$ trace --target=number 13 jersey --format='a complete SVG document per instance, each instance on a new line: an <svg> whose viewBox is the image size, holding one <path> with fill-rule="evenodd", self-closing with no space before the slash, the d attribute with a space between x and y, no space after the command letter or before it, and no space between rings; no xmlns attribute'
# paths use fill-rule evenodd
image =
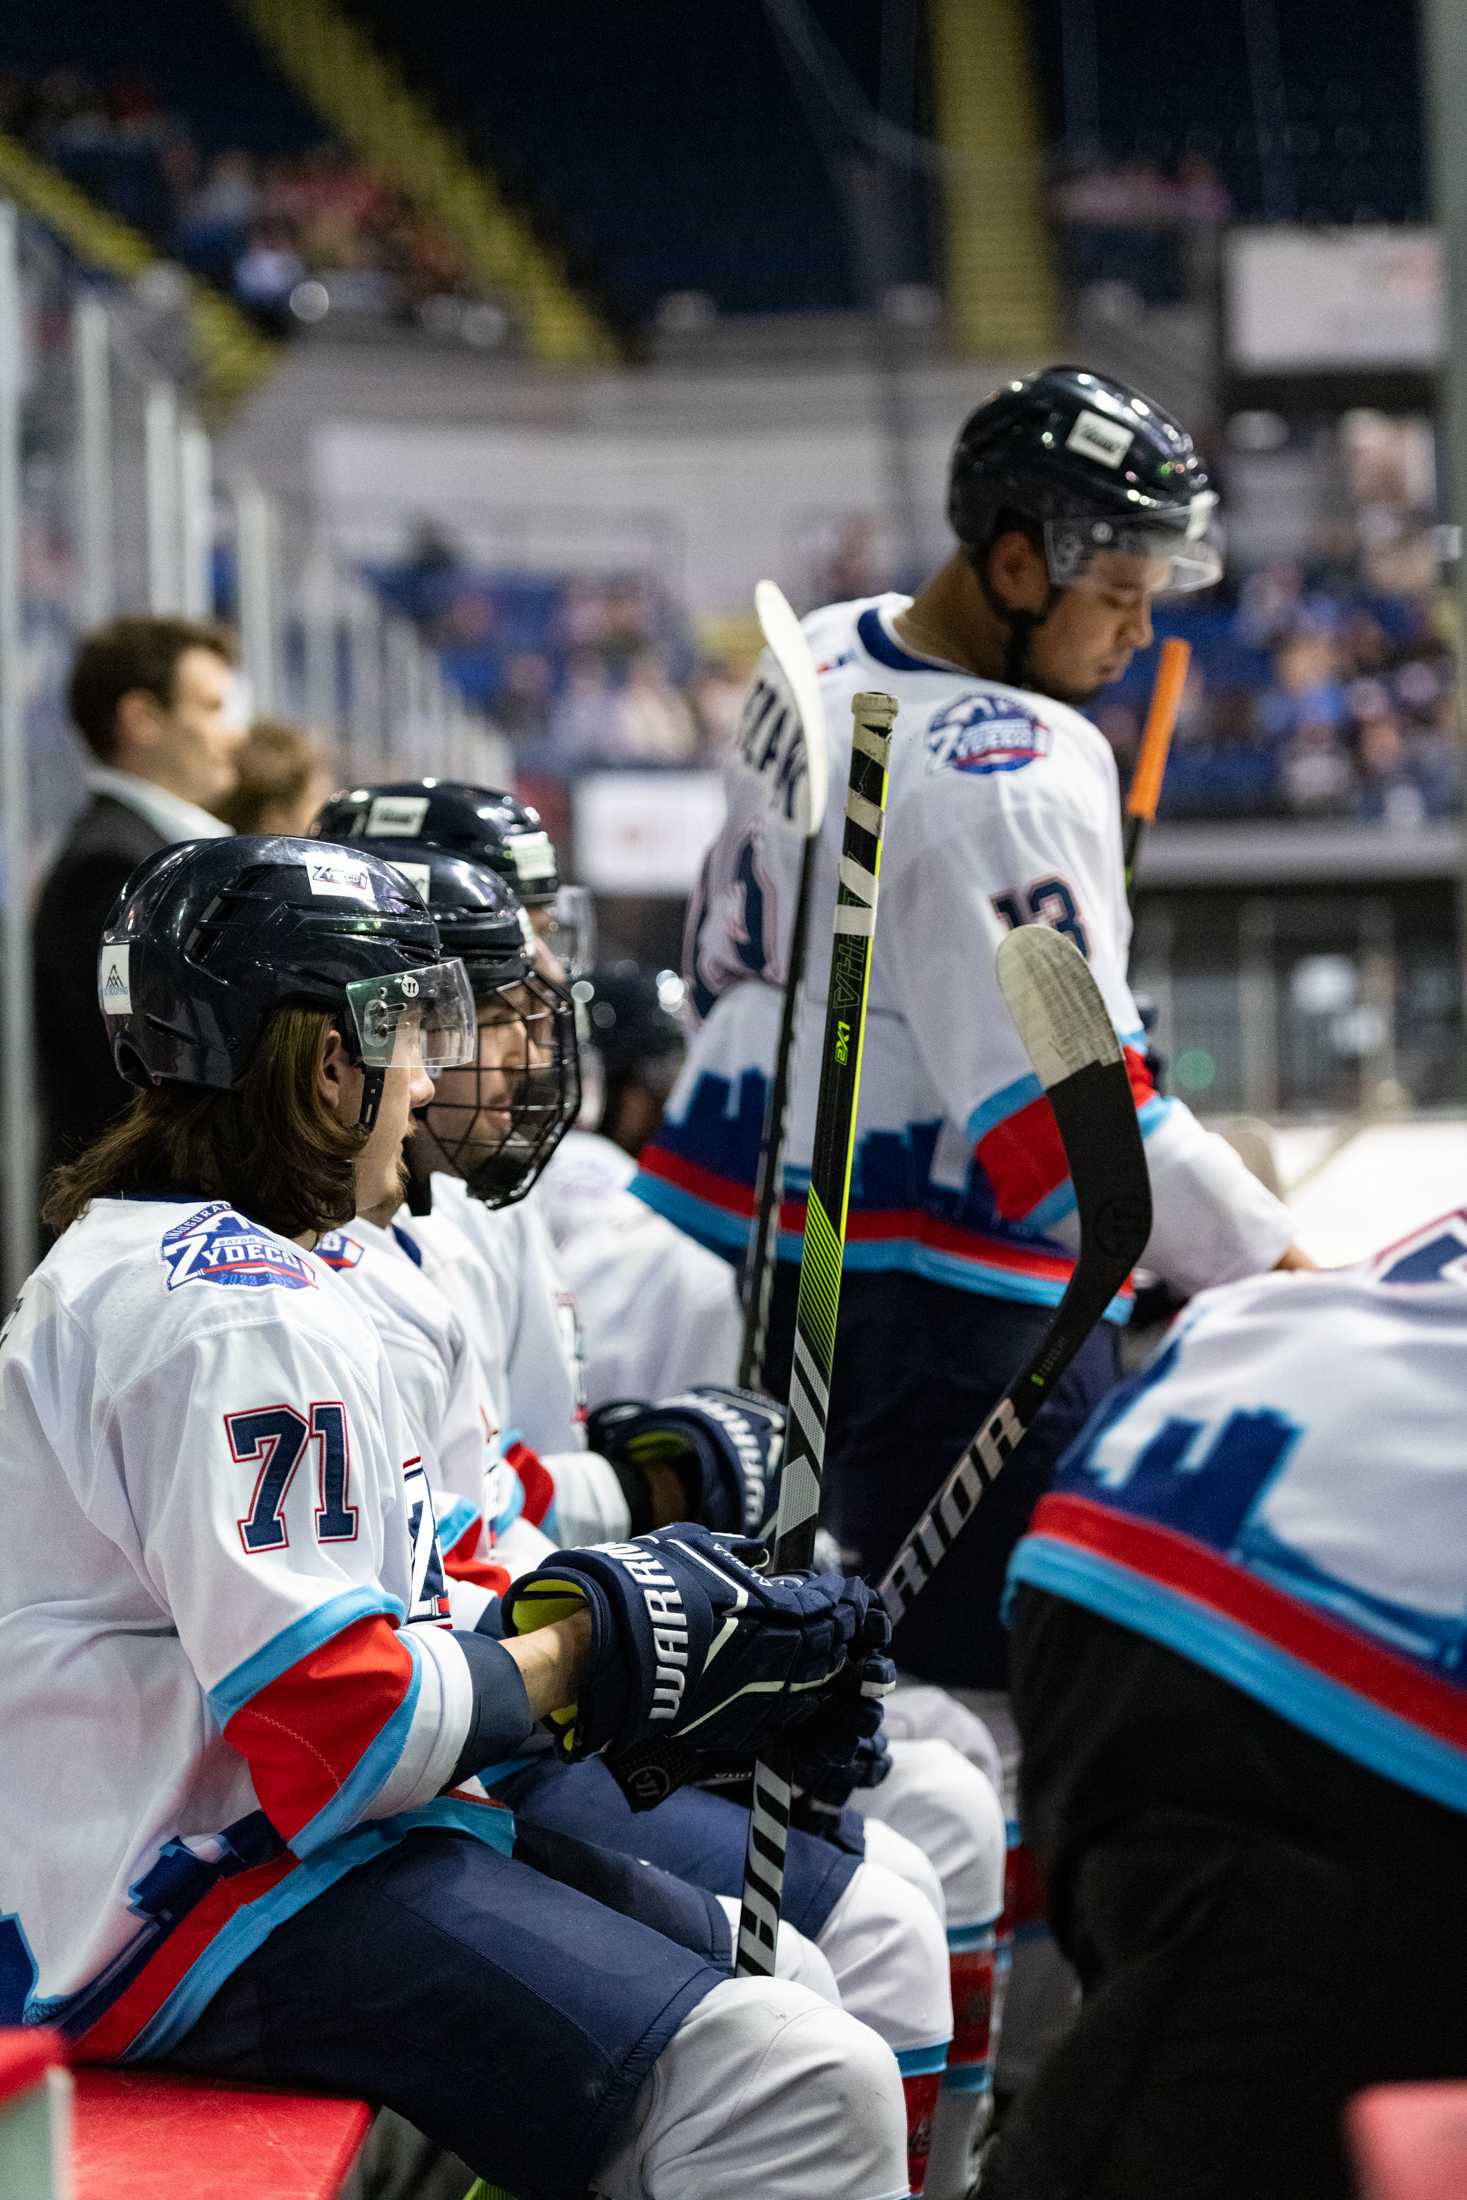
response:
<svg viewBox="0 0 1467 2200"><path fill-rule="evenodd" d="M792 1085L781 1256L798 1259L813 1132L819 1053L855 694L880 689L898 699L846 1254L852 1267L908 1270L946 1284L1041 1304L1057 1304L1073 1267L1074 1200L1058 1132L994 980L994 955L1005 930L1017 923L1050 922L1086 953L1125 1051L1153 1178L1157 1220L1146 1262L1184 1291L1272 1265L1293 1237L1287 1214L1181 1103L1154 1092L1126 971L1129 944L1115 759L1100 732L1069 706L912 655L892 627L908 598L889 596L819 610L804 625L817 667L830 755L830 788L815 870L807 975ZM799 735L778 671L765 655L746 703L724 827L709 853L689 915L684 967L697 1024L685 1065L634 1186L641 1198L735 1260L746 1247L801 858Z"/></svg>

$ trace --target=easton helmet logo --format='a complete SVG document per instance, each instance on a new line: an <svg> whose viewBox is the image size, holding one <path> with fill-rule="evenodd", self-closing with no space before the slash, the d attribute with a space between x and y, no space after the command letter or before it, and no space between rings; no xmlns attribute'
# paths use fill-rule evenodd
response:
<svg viewBox="0 0 1467 2200"><path fill-rule="evenodd" d="M99 998L104 1014L113 1015L132 1014L132 1005L130 987L130 946L103 947L99 970Z"/></svg>
<svg viewBox="0 0 1467 2200"><path fill-rule="evenodd" d="M410 974L406 974L401 981L401 988L404 998L413 999L417 997L420 991L419 980Z"/></svg>

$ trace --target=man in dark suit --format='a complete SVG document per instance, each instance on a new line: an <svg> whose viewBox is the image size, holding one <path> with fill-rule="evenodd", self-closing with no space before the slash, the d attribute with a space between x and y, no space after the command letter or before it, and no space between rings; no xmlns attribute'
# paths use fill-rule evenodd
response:
<svg viewBox="0 0 1467 2200"><path fill-rule="evenodd" d="M68 710L90 754L89 803L73 824L42 887L33 934L36 1036L42 1118L39 1144L43 1170L77 1152L126 1104L131 1092L115 1074L98 998L97 958L102 928L119 891L138 864L162 846L229 831L207 808L229 796L237 782L236 754L245 730L233 638L213 622L128 615L97 629L81 643L68 686Z"/></svg>

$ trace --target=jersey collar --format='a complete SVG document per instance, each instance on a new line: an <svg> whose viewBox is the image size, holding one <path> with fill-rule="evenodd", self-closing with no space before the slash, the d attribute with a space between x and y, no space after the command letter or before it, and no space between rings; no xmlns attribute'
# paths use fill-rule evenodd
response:
<svg viewBox="0 0 1467 2200"><path fill-rule="evenodd" d="M888 628L878 605L871 605L858 616L857 635L868 655L886 668L907 672L933 672L962 675L962 668L943 660L915 655L898 642Z"/></svg>

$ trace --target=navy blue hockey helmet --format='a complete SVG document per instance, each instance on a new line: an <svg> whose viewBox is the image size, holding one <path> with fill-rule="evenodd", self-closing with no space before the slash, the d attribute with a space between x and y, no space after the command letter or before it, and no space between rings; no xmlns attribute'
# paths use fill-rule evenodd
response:
<svg viewBox="0 0 1467 2200"><path fill-rule="evenodd" d="M373 844L379 840L422 841L483 863L497 872L531 914L536 929L569 974L585 969L591 957L590 902L583 890L562 882L555 847L536 810L509 792L470 783L430 778L360 785L332 796L311 828L326 839Z"/></svg>
<svg viewBox="0 0 1467 2200"><path fill-rule="evenodd" d="M973 411L960 432L949 470L948 519L998 615L1009 624L1013 643L1007 677L1021 673L1029 635L1064 589L1086 584L1094 559L1107 550L1136 556L1148 567L1151 594L1177 593L1213 585L1223 571L1216 494L1190 435L1169 413L1126 383L1071 365L1056 365L1006 385ZM1024 527L1043 548L1051 585L1050 605L1040 614L1017 613L997 599L987 575L986 556L998 534L1015 525Z"/></svg>
<svg viewBox="0 0 1467 2200"><path fill-rule="evenodd" d="M141 1088L167 1083L218 1091L236 1088L250 1069L266 1020L288 1002L317 1006L340 1018L343 1038L366 1075L361 1120L368 1128L375 1117L386 1069L402 1063L410 1039L411 1061L433 1071L473 1058L473 1000L462 964L442 952L436 927L420 898L389 865L361 850L283 836L241 836L188 842L158 852L132 875L105 925L99 960L99 998L120 1076Z"/></svg>
<svg viewBox="0 0 1467 2200"><path fill-rule="evenodd" d="M418 1116L419 1130L407 1153L416 1205L434 1168L462 1177L472 1195L497 1208L528 1192L579 1112L581 1092L574 1009L570 994L557 978L518 898L497 870L481 859L438 846L423 838L396 840L379 837L370 842L371 855L396 871L424 901L436 925L444 952L460 958L472 989L478 1028L476 1052L468 1064L441 1079L433 1100ZM355 852L367 853L366 841L354 843Z"/></svg>
<svg viewBox="0 0 1467 2200"><path fill-rule="evenodd" d="M493 867L528 908L552 905L561 886L555 850L537 812L506 791L431 777L358 786L332 796L312 827L324 839L372 842L379 839L426 841L446 851L472 857Z"/></svg>

